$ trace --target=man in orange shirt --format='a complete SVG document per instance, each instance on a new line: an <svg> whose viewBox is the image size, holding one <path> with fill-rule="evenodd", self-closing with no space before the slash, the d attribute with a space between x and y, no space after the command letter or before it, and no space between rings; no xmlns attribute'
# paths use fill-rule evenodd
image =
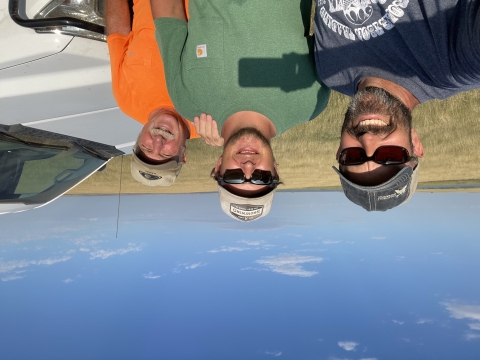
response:
<svg viewBox="0 0 480 360"><path fill-rule="evenodd" d="M131 169L132 176L141 183L150 186L169 186L174 182L186 160L185 147L186 139L199 137L191 123L176 112L167 90L162 60L155 38L155 29L149 0L134 0L133 13L133 23L131 23L130 7L127 0L106 0L106 31L111 63L112 81L113 94L121 110L126 114L144 125L139 135L133 150Z"/></svg>

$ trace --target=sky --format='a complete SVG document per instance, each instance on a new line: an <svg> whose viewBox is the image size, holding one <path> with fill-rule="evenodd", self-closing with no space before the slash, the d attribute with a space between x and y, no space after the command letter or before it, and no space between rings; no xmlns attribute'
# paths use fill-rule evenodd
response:
<svg viewBox="0 0 480 360"><path fill-rule="evenodd" d="M107 359L357 359L477 359L480 352L480 288L477 283L480 272L480 193L418 193L406 204L385 213L370 213L353 205L339 192L277 192L270 215L248 224L235 221L221 212L217 194L121 196L117 231L118 196L66 196L40 209L0 216L0 353L11 359Z"/></svg>

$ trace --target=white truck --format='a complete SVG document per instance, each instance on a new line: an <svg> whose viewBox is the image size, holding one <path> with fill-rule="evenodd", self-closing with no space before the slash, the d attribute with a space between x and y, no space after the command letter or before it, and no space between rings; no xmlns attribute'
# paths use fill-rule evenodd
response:
<svg viewBox="0 0 480 360"><path fill-rule="evenodd" d="M60 196L97 171L103 169L106 163L114 157L131 152L132 146L141 128L140 124L123 114L118 108L112 95L108 49L104 33L104 0L0 0L0 213L17 212L45 205Z"/></svg>

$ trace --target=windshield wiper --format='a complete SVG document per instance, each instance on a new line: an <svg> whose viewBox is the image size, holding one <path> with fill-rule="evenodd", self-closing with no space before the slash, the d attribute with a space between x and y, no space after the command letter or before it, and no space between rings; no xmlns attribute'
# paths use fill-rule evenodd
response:
<svg viewBox="0 0 480 360"><path fill-rule="evenodd" d="M43 148L53 149L60 150L67 150L70 148L66 146L58 145L44 144L35 142L27 141L12 135L11 134L0 131L0 139L4 140L8 142L18 143L26 145L38 147Z"/></svg>
<svg viewBox="0 0 480 360"><path fill-rule="evenodd" d="M101 160L106 161L110 159L110 157L106 157L99 154L95 151L85 146L78 143L79 142L75 142L73 143L82 149L90 155Z"/></svg>

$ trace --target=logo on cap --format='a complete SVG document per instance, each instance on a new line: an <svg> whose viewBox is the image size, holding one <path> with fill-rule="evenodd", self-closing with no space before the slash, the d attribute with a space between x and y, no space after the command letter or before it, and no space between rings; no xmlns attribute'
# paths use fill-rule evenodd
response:
<svg viewBox="0 0 480 360"><path fill-rule="evenodd" d="M237 204L230 204L230 213L235 217L243 221L251 221L256 219L262 216L264 206L262 205Z"/></svg>
<svg viewBox="0 0 480 360"><path fill-rule="evenodd" d="M405 185L404 187L399 190L395 190L395 193L390 195L383 196L379 196L378 199L379 200L386 200L392 198L397 198L402 195L405 194L407 186Z"/></svg>
<svg viewBox="0 0 480 360"><path fill-rule="evenodd" d="M151 174L141 171L139 171L140 175L146 179L149 180L158 180L162 178L162 176L159 176Z"/></svg>

